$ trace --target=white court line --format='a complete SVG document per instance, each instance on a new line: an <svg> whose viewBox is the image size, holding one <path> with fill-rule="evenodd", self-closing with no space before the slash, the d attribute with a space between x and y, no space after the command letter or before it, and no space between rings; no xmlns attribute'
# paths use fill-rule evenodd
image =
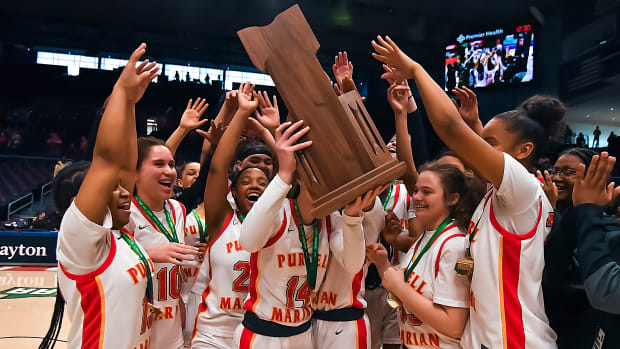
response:
<svg viewBox="0 0 620 349"><path fill-rule="evenodd" d="M15 267L9 266L3 266L5 267L0 267L0 271L7 270Z"/></svg>
<svg viewBox="0 0 620 349"><path fill-rule="evenodd" d="M57 267L49 267L51 268L47 268L46 271L57 271Z"/></svg>

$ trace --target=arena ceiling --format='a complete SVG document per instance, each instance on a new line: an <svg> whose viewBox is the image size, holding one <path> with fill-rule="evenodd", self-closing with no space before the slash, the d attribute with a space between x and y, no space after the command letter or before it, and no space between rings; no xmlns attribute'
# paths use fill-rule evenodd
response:
<svg viewBox="0 0 620 349"><path fill-rule="evenodd" d="M15 43L36 47L52 47L69 48L88 55L125 54L141 40L150 44L149 52L153 57L228 65L252 66L235 32L247 26L268 24L275 15L297 2L284 0L185 0L119 1L69 0L57 1L22 0L0 2L0 40L6 43ZM443 46L460 32L491 29L502 26L537 22L560 11L569 11L576 6L589 6L585 2L554 0L467 1L445 0L333 0L329 1L298 1L321 45L318 58L327 67L336 51L348 50L358 69L378 69L369 57L370 42L377 33L388 34L422 62L442 65Z"/></svg>

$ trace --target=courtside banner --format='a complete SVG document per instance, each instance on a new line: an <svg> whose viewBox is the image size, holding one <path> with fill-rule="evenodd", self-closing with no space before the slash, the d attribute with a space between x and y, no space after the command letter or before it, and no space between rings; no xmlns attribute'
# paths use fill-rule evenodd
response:
<svg viewBox="0 0 620 349"><path fill-rule="evenodd" d="M0 265L57 265L56 255L57 235L57 231L39 231L35 232L29 231L0 231Z"/></svg>

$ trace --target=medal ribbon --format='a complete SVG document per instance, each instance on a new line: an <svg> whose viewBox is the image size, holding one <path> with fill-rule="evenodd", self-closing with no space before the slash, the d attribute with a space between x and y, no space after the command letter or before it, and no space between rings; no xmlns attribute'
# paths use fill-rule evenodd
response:
<svg viewBox="0 0 620 349"><path fill-rule="evenodd" d="M176 232L176 228L170 214L166 209L165 204L167 202L164 202L164 210L166 218L167 223L170 228L171 233L167 230L161 222L155 215L149 207L140 199L138 195L134 195L135 201L143 214L147 216L155 225L154 227L158 230L165 235L169 242L173 242L178 243L179 241Z"/></svg>
<svg viewBox="0 0 620 349"><path fill-rule="evenodd" d="M319 239L319 232L318 221L314 218L313 224L312 260L310 258L305 233L301 216L296 198L293 200L296 214L298 219L295 220L298 229L300 242L301 242L304 255L306 269L308 282L311 290L315 290L317 272L318 270L318 261Z"/></svg>
<svg viewBox="0 0 620 349"><path fill-rule="evenodd" d="M143 265L146 271L147 282L146 295L148 303L153 304L153 285L152 274L150 266L147 259L128 232L124 227L121 231L121 236L124 241L129 245L132 251L136 254Z"/></svg>
<svg viewBox="0 0 620 349"><path fill-rule="evenodd" d="M450 216L440 224L440 225L420 252L415 259L415 262L413 256L404 274L406 282L414 269L420 261L422 257L428 250L438 236L442 234L447 228L447 227L453 220Z"/></svg>
<svg viewBox="0 0 620 349"><path fill-rule="evenodd" d="M200 240L201 243L206 243L206 232L203 226L200 218L196 210L195 209L191 211L197 223L199 232Z"/></svg>
<svg viewBox="0 0 620 349"><path fill-rule="evenodd" d="M388 194L387 195L383 202L383 207L385 211L388 203L392 193L395 182L396 181L393 181L389 188Z"/></svg>

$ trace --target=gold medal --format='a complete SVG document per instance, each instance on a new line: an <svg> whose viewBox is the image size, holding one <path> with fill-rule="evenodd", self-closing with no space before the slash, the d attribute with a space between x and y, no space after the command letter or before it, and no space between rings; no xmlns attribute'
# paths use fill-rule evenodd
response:
<svg viewBox="0 0 620 349"><path fill-rule="evenodd" d="M318 293L313 291L312 293L311 291L310 301L311 299L311 305L313 309L318 309Z"/></svg>
<svg viewBox="0 0 620 349"><path fill-rule="evenodd" d="M388 291L387 295L386 296L386 300L389 306L396 309L397 308L402 306L402 303L400 299L390 292Z"/></svg>
<svg viewBox="0 0 620 349"><path fill-rule="evenodd" d="M456 263L455 266L455 270L458 274L467 276L471 276L473 273L474 266L474 262L472 258L458 258Z"/></svg>
<svg viewBox="0 0 620 349"><path fill-rule="evenodd" d="M162 313L162 310L158 307L152 304L147 302L147 306L150 311L156 316L157 316Z"/></svg>

